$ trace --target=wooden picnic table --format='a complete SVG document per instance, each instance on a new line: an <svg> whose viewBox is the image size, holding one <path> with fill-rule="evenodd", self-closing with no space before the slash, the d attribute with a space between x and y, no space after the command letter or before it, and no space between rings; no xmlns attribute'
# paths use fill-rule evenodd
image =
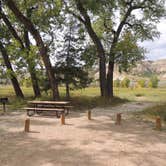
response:
<svg viewBox="0 0 166 166"><path fill-rule="evenodd" d="M69 112L69 109L73 107L71 105L70 107L70 102L68 101L39 101L36 100L32 101L28 101L28 106L27 108L23 108L27 110L27 115L30 116L34 115L35 113L38 114L42 113L44 111L48 111L55 112L57 117L58 117L58 119L63 112L66 116Z"/></svg>

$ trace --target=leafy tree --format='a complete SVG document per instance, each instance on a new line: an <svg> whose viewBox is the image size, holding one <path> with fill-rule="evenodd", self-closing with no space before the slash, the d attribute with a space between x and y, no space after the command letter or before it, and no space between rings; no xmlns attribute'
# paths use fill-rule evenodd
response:
<svg viewBox="0 0 166 166"><path fill-rule="evenodd" d="M2 19L8 28L8 29L15 39L12 43L13 43L13 45L11 49L9 48L12 46L8 47L8 51L9 49L12 55L13 54L16 56L12 58L18 59L17 58L17 54L19 58L20 59L21 57L20 52L22 55L22 56L24 63L20 66L20 63L21 60L19 60L19 64L17 64L18 69L19 67L19 66L22 67L24 67L22 65L26 66L28 67L28 70L31 76L31 80L33 89L34 91L35 97L39 97L41 95L40 93L39 84L38 86L38 81L35 70L35 56L30 55L30 53L32 53L30 45L30 42L28 32L25 28L22 30L22 28L18 27L19 26L14 27L8 18L3 11L1 6L0 14L2 18ZM21 30L24 32L24 40L18 35L18 31L21 32ZM28 17L30 17L32 11L31 7L27 12ZM21 51L19 51L13 47L17 47L17 48L21 47ZM17 28L17 32L16 30Z"/></svg>
<svg viewBox="0 0 166 166"><path fill-rule="evenodd" d="M6 76L10 79L14 89L15 93L17 97L24 98L23 92L22 91L20 87L20 85L18 81L17 76L14 70L10 60L10 55L8 54L7 47L10 43L11 36L8 34L7 36L7 30L5 26L4 26L2 22L0 22L0 30L1 28L0 35L0 52L3 60L3 64L5 64L6 68ZM4 37L8 36L7 37L7 38Z"/></svg>
<svg viewBox="0 0 166 166"><path fill-rule="evenodd" d="M66 1L64 0L67 10L81 22L83 23L89 35L94 43L96 47L99 59L100 79L100 83L101 95L104 96L113 97L113 80L114 64L117 62L122 64L122 69L126 70L130 63L139 60L143 57L143 52L139 48L137 44L138 40L152 40L159 35L156 29L156 24L160 18L165 16L165 6L164 8L165 1L161 0L162 1L154 0L150 1L144 0L119 0L115 1L109 0L104 1L90 0L76 0ZM128 33L131 34L129 37L135 38L133 43L128 40L129 44L130 43L128 48L121 47L118 43L123 42L123 37L126 41L128 39L123 35ZM108 71L106 75L106 62L108 62ZM132 44L135 45L134 49L130 50ZM137 56L134 57L129 55L133 55L134 51Z"/></svg>
<svg viewBox="0 0 166 166"><path fill-rule="evenodd" d="M117 44L115 49L116 51L116 56L115 63L119 65L119 71L122 72L122 71L129 72L131 68L136 65L136 63L144 58L145 49L141 47L138 46L137 42L137 38L129 31L128 31L124 33L121 38Z"/></svg>
<svg viewBox="0 0 166 166"><path fill-rule="evenodd" d="M54 99L58 99L59 97L58 85L57 84L53 70L49 57L47 53L48 53L47 47L46 47L42 38L40 34L38 29L36 28L34 23L27 17L21 12L16 4L13 0L6 0L5 3L15 16L28 30L34 38L36 42L39 49L39 52L42 59L44 63L49 79L51 87L53 93L53 97ZM44 3L43 1L42 3Z"/></svg>
<svg viewBox="0 0 166 166"><path fill-rule="evenodd" d="M75 24L76 20L69 17L66 21L68 20L67 27L64 37L63 36L64 41L60 41L63 43L59 49L60 49L57 53L56 57L57 61L55 65L55 72L58 77L59 82L64 83L66 87L66 98L70 98L70 89L80 88L84 88L88 86L91 81L92 80L88 77L88 73L85 69L85 65L86 67L87 65L83 59L85 59L84 45L83 43L84 41L84 34L81 30L81 28L80 24ZM89 66L92 62L90 62L88 66Z"/></svg>

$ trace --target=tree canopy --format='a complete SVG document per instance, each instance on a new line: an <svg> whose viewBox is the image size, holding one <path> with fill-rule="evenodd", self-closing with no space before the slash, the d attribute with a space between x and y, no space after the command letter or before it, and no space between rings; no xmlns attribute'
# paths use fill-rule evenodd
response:
<svg viewBox="0 0 166 166"><path fill-rule="evenodd" d="M58 80L58 72L53 71L58 69L60 74L60 65L66 75L67 80L69 80L69 70L63 66L73 67L73 73L81 78L81 71L85 72L82 76L89 70L98 62L99 74L99 78L101 95L108 98L113 97L113 79L114 65L119 63L120 71L127 71L140 60L144 59L146 50L139 46L139 42L146 40L153 40L160 35L157 29L157 25L161 18L165 17L165 0L119 0L115 1L109 0L28 0L0 0L0 25L1 29L0 34L0 41L3 47L6 51L6 55L8 55L8 61L11 63L12 71L20 78L21 73L29 73L34 91L35 98L36 97L41 95L40 91L39 78L40 80L38 73L44 73L47 75L54 99L59 99ZM69 60L68 65L64 65L64 59ZM80 70L75 70L78 66ZM70 36L67 32L66 31L70 32Z"/></svg>

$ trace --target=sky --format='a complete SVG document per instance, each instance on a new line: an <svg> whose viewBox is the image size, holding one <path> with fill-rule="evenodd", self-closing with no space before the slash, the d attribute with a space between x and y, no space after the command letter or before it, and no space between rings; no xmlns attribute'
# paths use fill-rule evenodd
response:
<svg viewBox="0 0 166 166"><path fill-rule="evenodd" d="M146 58L146 59L151 60L166 59L166 18L165 20L161 20L159 24L157 25L158 29L159 33L160 31L160 36L159 38L155 38L154 41L145 41L140 45L142 46L149 52L145 54Z"/></svg>

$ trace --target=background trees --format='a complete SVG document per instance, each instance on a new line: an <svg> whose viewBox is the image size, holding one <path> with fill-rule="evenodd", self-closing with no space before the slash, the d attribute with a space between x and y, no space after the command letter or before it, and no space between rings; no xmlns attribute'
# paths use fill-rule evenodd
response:
<svg viewBox="0 0 166 166"><path fill-rule="evenodd" d="M154 38L159 36L156 25L165 14L164 1L150 0L116 0L118 1L106 0L101 1L95 0L35 0L7 0L5 1L1 0L0 9L0 16L3 21L3 25L7 28L11 35L7 49L7 53L10 55L10 59L14 59L13 64L16 74L28 72L30 75L35 97L40 96L39 77L42 78L38 73L42 74L44 73L48 76L50 87L51 87L54 99L59 99L58 83L58 79L62 82L66 84L67 96L69 96L69 84L73 83L77 87L84 87L89 84L87 69L92 69L92 67L97 61L99 68L99 79L101 96L108 98L113 97L113 80L114 64L118 64L120 71L128 71L131 67L144 58L145 50L138 45L138 42L145 40L153 40ZM57 35L60 30L63 34L63 38L61 35ZM55 72L53 67L55 64Z"/></svg>
<svg viewBox="0 0 166 166"><path fill-rule="evenodd" d="M158 35L155 24L159 21L160 18L164 16L165 11L164 6L165 1L159 1L155 0L151 1L141 0L119 0L115 2L109 0L105 1L87 0L84 1L82 0L64 1L68 11L79 20L83 23L88 33L95 45L97 50L99 59L100 77L101 96L113 97L113 78L114 64L119 61L125 69L131 61L134 63L139 59L143 58L143 52L138 48L137 44L138 40L142 41L148 39L152 39ZM134 37L135 42L134 43L135 47L135 51L123 47L118 46L120 42L124 40L127 33L130 34L130 37ZM134 59L133 56L128 55L133 55L133 51L138 55L136 55ZM106 63L108 64L107 76L106 73ZM75 8L73 11L73 4L75 4ZM77 8L77 12L75 11ZM127 41L130 42L130 40ZM135 52L137 50L138 52Z"/></svg>
<svg viewBox="0 0 166 166"><path fill-rule="evenodd" d="M24 98L24 96L19 84L16 73L15 72L12 65L11 60L11 55L9 55L8 47L10 44L11 37L8 33L7 35L7 30L2 21L0 23L0 30L1 28L0 35L0 52L3 60L2 62L6 67L6 74L7 78L9 78L10 79L16 95L17 97Z"/></svg>
<svg viewBox="0 0 166 166"><path fill-rule="evenodd" d="M39 49L39 52L41 57L43 61L47 72L51 87L53 94L53 99L57 99L59 98L59 94L58 87L55 77L52 67L49 57L47 53L47 47L45 45L39 32L36 28L35 26L30 19L24 16L20 11L13 0L7 0L5 3L13 13L20 22L24 24L24 25L32 35L34 38Z"/></svg>
<svg viewBox="0 0 166 166"><path fill-rule="evenodd" d="M149 87L152 88L157 88L158 86L159 78L158 80L157 76L152 76L150 79L149 83Z"/></svg>
<svg viewBox="0 0 166 166"><path fill-rule="evenodd" d="M82 31L82 27L80 24L76 23L78 21L70 17L66 18L66 22L65 26L68 26L63 34L63 40L59 42L63 43L59 46L56 57L57 58L57 62L55 64L55 73L57 74L59 82L64 83L66 88L66 98L70 98L70 89L83 88L87 87L90 84L91 80L88 76L88 71L86 71L87 61L86 63L85 57L86 56L85 50L88 46L85 41L84 31Z"/></svg>

